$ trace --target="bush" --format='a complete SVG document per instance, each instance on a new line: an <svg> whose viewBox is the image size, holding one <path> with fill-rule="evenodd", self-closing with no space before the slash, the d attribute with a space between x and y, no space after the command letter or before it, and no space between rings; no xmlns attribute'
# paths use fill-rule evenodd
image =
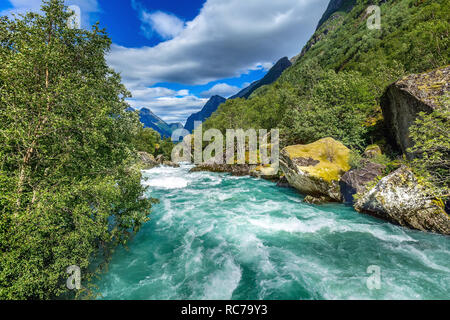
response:
<svg viewBox="0 0 450 320"><path fill-rule="evenodd" d="M443 102L443 107L430 114L421 113L415 123L410 129L410 135L415 145L408 151L416 155L412 163L417 173L428 181L428 186L433 193L440 197L449 197L450 183L450 141L449 137L450 127L450 113L448 99Z"/></svg>

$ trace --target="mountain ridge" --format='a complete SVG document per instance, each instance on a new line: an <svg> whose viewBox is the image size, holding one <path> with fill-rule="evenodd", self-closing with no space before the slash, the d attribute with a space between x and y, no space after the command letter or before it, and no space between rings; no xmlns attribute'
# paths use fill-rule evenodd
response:
<svg viewBox="0 0 450 320"><path fill-rule="evenodd" d="M162 138L170 138L173 132L178 129L183 128L183 125L180 123L173 123L169 124L167 123L155 114L148 108L143 108L139 110L129 107L126 111L133 112L139 111L140 122L144 125L144 128L150 128L154 130L160 134Z"/></svg>
<svg viewBox="0 0 450 320"><path fill-rule="evenodd" d="M198 112L191 115L187 120L184 128L190 132L191 132L195 129L194 125L196 121L200 121L203 122L213 114L221 104L225 102L227 99L218 95L213 95L208 101L202 109Z"/></svg>
<svg viewBox="0 0 450 320"><path fill-rule="evenodd" d="M230 99L242 98L247 99L251 96L251 94L262 86L271 84L277 80L286 69L293 65L292 64L288 57L284 57L279 59L275 64L267 73L263 78L259 80L254 82L249 86L245 88L235 95L229 98Z"/></svg>
<svg viewBox="0 0 450 320"><path fill-rule="evenodd" d="M195 129L194 124L195 121L199 121L203 122L209 118L218 108L221 104L229 100L240 98L246 99L250 98L253 93L258 89L266 85L269 85L275 82L282 74L285 70L292 66L291 61L287 57L283 57L276 62L270 69L263 78L252 83L252 84L238 92L238 93L227 99L217 95L210 98L201 111L193 114L188 118L185 127L185 129L191 132Z"/></svg>

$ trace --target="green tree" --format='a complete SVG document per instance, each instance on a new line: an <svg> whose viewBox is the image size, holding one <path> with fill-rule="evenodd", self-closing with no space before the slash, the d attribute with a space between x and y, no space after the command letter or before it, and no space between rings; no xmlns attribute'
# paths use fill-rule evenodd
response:
<svg viewBox="0 0 450 320"><path fill-rule="evenodd" d="M42 7L43 14L31 13L11 19L0 17L0 220L0 299L52 299L68 292L65 287L66 267L73 265L81 266L85 285L92 275L88 268L95 257L102 253L104 259L116 245L125 242L148 218L152 201L139 198L144 191L140 184L140 173L131 169L134 155L131 138L138 132L140 125L136 115L126 111L127 105L124 99L130 95L121 83L119 75L109 68L105 60L111 42L104 30L95 25L89 30L76 30L67 28L67 21L70 16L62 0L45 0Z"/></svg>
<svg viewBox="0 0 450 320"><path fill-rule="evenodd" d="M136 135L133 139L133 144L136 150L146 152L150 154L155 155L160 146L161 142L161 138L160 134L152 129L148 128L144 128L141 126L138 131Z"/></svg>
<svg viewBox="0 0 450 320"><path fill-rule="evenodd" d="M410 135L415 144L409 151L416 154L416 158L413 161L413 166L420 175L426 179L424 181L435 196L449 198L450 182L450 141L449 137L450 127L450 111L447 97L447 104L442 109L438 109L434 112L430 114L421 113L415 123L410 129Z"/></svg>
<svg viewBox="0 0 450 320"><path fill-rule="evenodd" d="M161 141L160 142L159 147L156 151L156 155L160 155L160 154L164 155L164 158L168 160L170 160L171 159L172 151L175 145L174 144L170 138L166 138Z"/></svg>
<svg viewBox="0 0 450 320"><path fill-rule="evenodd" d="M332 137L355 149L362 149L366 143L368 130L365 121L371 115L376 113L378 109L375 91L369 81L356 72L343 72L337 73L330 70L311 88L309 93L305 93L297 106L288 110L281 124L283 144L310 143L326 137Z"/></svg>

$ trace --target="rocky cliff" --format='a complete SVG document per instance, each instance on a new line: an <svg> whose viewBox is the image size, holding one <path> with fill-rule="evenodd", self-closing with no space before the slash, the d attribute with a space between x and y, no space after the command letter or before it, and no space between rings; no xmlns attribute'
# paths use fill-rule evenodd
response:
<svg viewBox="0 0 450 320"><path fill-rule="evenodd" d="M440 98L449 92L450 88L450 66L449 66L426 73L411 75L389 86L382 98L381 103L386 126L389 132L390 139L392 144L405 154L412 156L406 151L414 145L409 135L409 129L417 118L420 112L430 113L440 106Z"/></svg>

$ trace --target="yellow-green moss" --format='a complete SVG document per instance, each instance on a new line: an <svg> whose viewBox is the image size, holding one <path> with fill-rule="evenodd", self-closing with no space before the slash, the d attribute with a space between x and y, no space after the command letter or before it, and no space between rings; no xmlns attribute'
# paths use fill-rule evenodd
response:
<svg viewBox="0 0 450 320"><path fill-rule="evenodd" d="M328 182L339 180L342 174L350 170L349 157L350 159L350 150L341 143L331 138L325 138L311 144L305 145L298 145L286 147L284 150L289 156L291 160L299 158L311 158L315 160L320 161L318 165L312 166L300 167L302 171L307 172L312 175L322 179Z"/></svg>

